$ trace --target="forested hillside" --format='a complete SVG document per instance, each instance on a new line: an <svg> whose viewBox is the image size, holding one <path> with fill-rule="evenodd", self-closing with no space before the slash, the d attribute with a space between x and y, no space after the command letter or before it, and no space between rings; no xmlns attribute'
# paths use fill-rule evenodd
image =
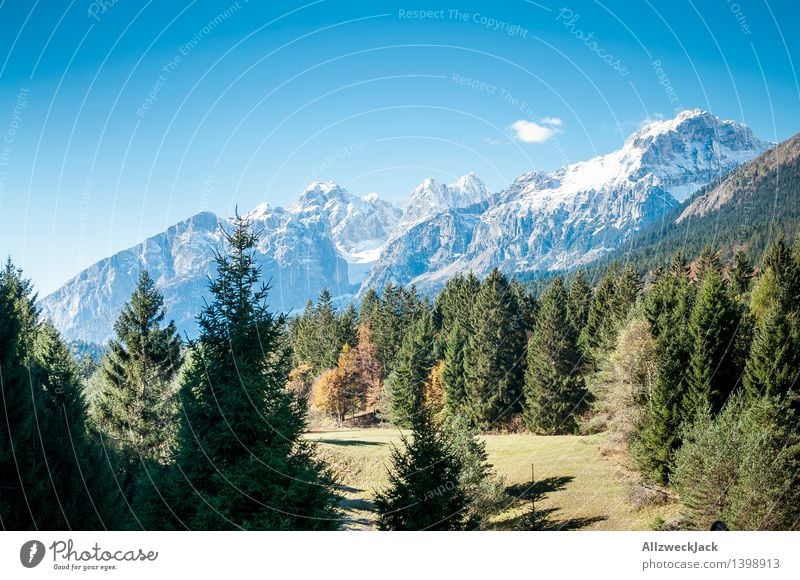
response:
<svg viewBox="0 0 800 580"><path fill-rule="evenodd" d="M482 279L471 274L453 276L433 299L391 282L344 309L335 308L328 290L292 319L273 312L254 252L259 237L247 218L237 217L215 261L216 276L209 281L210 301L197 305L200 337L187 343L180 338L146 269L116 323L100 364L77 365L64 340L36 311L33 288L9 260L0 276L0 366L4 396L0 430L0 515L4 529L338 529L344 521L336 466L305 436L309 417L350 427L389 424L408 430L391 455L387 484L373 496L379 529L481 529L507 504L502 482L489 464L481 433L529 432L541 437L606 432L611 450L646 485L679 498L685 507L682 517L655 525L671 529L703 529L719 518L735 529L797 529L800 496L797 375L800 368L800 242L753 225L768 245L757 263L740 250L729 259L709 245L694 254L655 252L645 278L630 264L611 264L594 285L584 270L539 281L537 293L495 269ZM546 529L534 512L518 521L518 529ZM773 166L756 186L789 174ZM738 180L757 173L769 163L763 160L743 172Z"/></svg>
<svg viewBox="0 0 800 580"><path fill-rule="evenodd" d="M646 271L680 250L689 256L696 256L706 244L719 248L723 256L730 257L739 249L745 250L752 259L759 259L778 231L792 237L797 230L800 217L800 134L782 143L742 166L720 181L702 189L684 204L668 212L656 223L646 228L606 259L603 264L621 261L635 265L639 271Z"/></svg>

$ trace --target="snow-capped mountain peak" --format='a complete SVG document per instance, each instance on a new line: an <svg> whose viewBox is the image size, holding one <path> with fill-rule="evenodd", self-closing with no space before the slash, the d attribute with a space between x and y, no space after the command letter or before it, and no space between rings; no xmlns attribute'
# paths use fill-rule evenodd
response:
<svg viewBox="0 0 800 580"><path fill-rule="evenodd" d="M454 183L449 186L451 190L457 192L460 200L466 205L470 205L485 200L488 196L485 184L474 172L470 172L462 177Z"/></svg>
<svg viewBox="0 0 800 580"><path fill-rule="evenodd" d="M696 191L767 149L771 145L756 138L748 127L737 122L722 120L705 111L696 109L680 112L674 119L652 122L630 135L618 150L548 172L526 172L476 211L474 207L436 214L459 183L468 182L467 176L448 188L427 180L413 192L403 220L403 236L393 234L381 258L361 288L378 287L389 280L403 284L412 283L421 288L441 284L453 273L471 271L483 275L496 266L511 274L576 267L602 256Z"/></svg>
<svg viewBox="0 0 800 580"><path fill-rule="evenodd" d="M656 121L643 127L628 138L620 151L631 161L632 177L640 179L649 173L667 191L679 201L683 201L703 186L727 173L733 168L767 150L773 143L758 140L747 125L731 120L723 120L709 112L697 108L680 112L674 119Z"/></svg>
<svg viewBox="0 0 800 580"><path fill-rule="evenodd" d="M269 203L265 202L258 205L252 210L244 215L243 217L250 220L263 220L273 212L273 208L271 207Z"/></svg>
<svg viewBox="0 0 800 580"><path fill-rule="evenodd" d="M710 113L699 109L681 111L675 118L651 122L629 136L619 150L587 160L571 164L534 181L528 192L538 193L539 201L543 202L542 190L550 190L550 203L558 203L583 191L600 191L622 186L641 180L649 180L653 186L659 186L680 202L704 185L725 174L733 168L766 150L771 144L757 139L748 127L735 121L722 120Z"/></svg>
<svg viewBox="0 0 800 580"><path fill-rule="evenodd" d="M471 271L481 276L496 266L511 275L574 267L605 255L696 191L767 149L771 144L758 140L744 124L720 119L708 112L694 109L648 124L629 136L618 150L548 172L526 172L503 190L490 196L483 182L472 172L447 185L429 177L413 190L403 210L371 193L358 197L330 181L311 183L287 209L262 203L248 214L262 234L256 255L266 279L272 282L271 306L286 312L299 307L325 287L342 300L385 283L416 284L423 290L437 288L455 273ZM115 318L132 291L140 268L147 266L163 291L170 317L191 334L196 327L194 319L214 269L213 251L222 249L221 229L230 229L230 221L205 212L178 224L158 235L91 266L41 302L42 310L68 338L102 342L110 336L107 321Z"/></svg>
<svg viewBox="0 0 800 580"><path fill-rule="evenodd" d="M347 203L351 201L352 196L346 191L333 182L329 181L322 182L314 182L308 185L296 202L289 206L288 211L291 213L296 214L320 211L325 206L331 202Z"/></svg>
<svg viewBox="0 0 800 580"><path fill-rule="evenodd" d="M432 178L427 178L413 190L405 206L402 220L393 234L394 237L416 224L439 213L449 210L463 208L486 200L488 195L485 185L474 173L468 173L450 185L443 184Z"/></svg>
<svg viewBox="0 0 800 580"><path fill-rule="evenodd" d="M367 203L373 204L379 201L379 196L377 192L371 192L364 195L360 198Z"/></svg>

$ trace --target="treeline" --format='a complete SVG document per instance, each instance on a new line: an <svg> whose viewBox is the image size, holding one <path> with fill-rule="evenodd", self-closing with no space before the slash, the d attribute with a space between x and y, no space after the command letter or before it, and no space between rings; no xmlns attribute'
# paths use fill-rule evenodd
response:
<svg viewBox="0 0 800 580"><path fill-rule="evenodd" d="M216 255L217 276L209 283L211 298L198 313L199 338L183 342L165 311L163 299L146 270L114 326L114 334L98 366L85 356L81 367L53 327L39 319L32 288L9 260L0 276L0 377L3 392L0 428L0 522L4 529L335 529L343 524L335 471L303 437L308 412L343 423L389 422L412 431L392 456L389 486L375 497L380 529L476 529L510 503L475 434L484 431L529 431L542 435L606 431L648 482L675 490L689 510L685 519L669 526L703 528L716 518L736 529L796 529L798 497L797 376L800 366L800 241L792 247L779 236L755 268L742 252L727 263L708 247L691 263L679 253L642 279L632 267L612 265L593 288L582 271L538 285L535 292L495 270L482 280L471 274L454 276L433 300L393 283L365 295L358 308L336 309L328 291L293 319L272 313L254 254L258 233L238 217L224 252Z"/></svg>
<svg viewBox="0 0 800 580"><path fill-rule="evenodd" d="M798 527L798 374L800 370L800 241L792 248L781 235L769 247L756 267L742 251L726 262L708 246L691 262L679 253L641 279L634 268L611 265L593 289L581 270L568 283L556 276L535 296L496 270L482 281L471 275L453 277L432 303L414 291L389 284L381 293L369 292L359 313L332 314L326 294L293 322L293 340L310 346L295 350L296 370L310 366L314 352L341 352L334 367L307 373L305 387L314 408L342 420L366 414L415 430L415 417L424 411L441 423L454 418L466 421L472 430L526 430L545 435L609 430L646 481L675 489L689 510L685 520L670 525L701 528L720 518L736 529L794 529ZM346 333L321 330L348 327Z"/></svg>
<svg viewBox="0 0 800 580"><path fill-rule="evenodd" d="M688 511L683 521L671 522L671 526L705 529L715 520L724 520L731 529L798 529L799 524L798 437L798 374L800 370L800 242L792 249L781 236L768 247L759 267L754 269L744 253L736 253L731 263L722 264L717 253L707 247L692 265L680 254L653 272L646 291L636 302L619 334L589 380L595 395L593 420L609 428L646 480L674 488Z"/></svg>
<svg viewBox="0 0 800 580"><path fill-rule="evenodd" d="M554 278L537 297L496 269L482 281L472 274L453 276L433 301L421 297L413 287L406 289L388 283L379 294L371 289L365 296L358 314L352 308L337 314L326 291L289 325L294 355L296 389L309 394L313 408L341 420L366 415L406 428L419 408L428 407L434 415L464 418L478 431L527 429L540 434L577 433L581 416L587 411L591 397L584 378L615 337L640 291L641 281L633 269L612 267L593 291L580 271L568 286L561 277Z"/></svg>

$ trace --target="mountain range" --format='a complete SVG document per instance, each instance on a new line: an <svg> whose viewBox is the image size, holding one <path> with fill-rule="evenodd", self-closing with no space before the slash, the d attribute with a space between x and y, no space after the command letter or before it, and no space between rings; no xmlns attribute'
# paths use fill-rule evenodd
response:
<svg viewBox="0 0 800 580"><path fill-rule="evenodd" d="M286 312L297 310L327 287L340 302L356 299L369 288L381 288L385 283L414 284L424 292L433 292L455 273L471 271L483 276L496 266L510 275L523 276L542 271L564 270L618 254L670 216L670 224L719 211L734 197L734 188L700 199L725 176L768 151L774 144L758 139L747 126L697 109L682 112L674 118L648 124L629 136L619 150L549 172L527 172L499 192L490 192L473 172L448 185L429 178L413 190L402 208L372 193L359 197L331 182L311 183L294 204L284 208L262 204L246 215L262 234L256 254L264 276L272 284L271 308ZM43 312L68 339L104 344L113 332L111 324L132 292L141 267L148 268L164 294L168 314L189 337L196 333L195 316L207 295L207 278L214 275L213 251L222 249L222 230L230 227L230 221L205 211L173 226L164 232L92 265L39 302Z"/></svg>

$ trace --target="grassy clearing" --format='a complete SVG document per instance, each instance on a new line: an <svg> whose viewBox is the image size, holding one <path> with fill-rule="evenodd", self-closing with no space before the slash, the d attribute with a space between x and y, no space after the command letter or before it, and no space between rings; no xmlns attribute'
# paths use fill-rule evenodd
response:
<svg viewBox="0 0 800 580"><path fill-rule="evenodd" d="M536 511L547 515L554 527L561 529L615 530L646 530L658 516L668 520L678 514L679 506L673 503L637 507L632 499L633 480L617 461L605 456L602 451L605 435L544 437L526 434L484 436L490 461L500 475L505 475L509 493L518 498L492 525L498 529L514 529L516 519L530 504L530 496L535 496ZM360 429L308 433L307 437L318 442L322 453L334 463L343 483L349 529L372 529L374 518L372 503L373 491L385 485L391 442L400 446L400 433L395 429ZM531 464L534 465L536 484L531 490Z"/></svg>

